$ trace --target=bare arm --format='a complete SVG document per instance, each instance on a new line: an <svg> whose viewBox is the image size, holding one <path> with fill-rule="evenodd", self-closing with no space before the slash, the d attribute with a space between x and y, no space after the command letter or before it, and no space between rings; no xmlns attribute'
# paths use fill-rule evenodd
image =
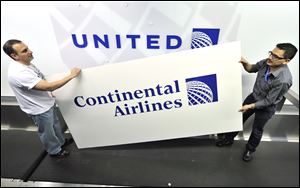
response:
<svg viewBox="0 0 300 188"><path fill-rule="evenodd" d="M42 80L36 84L33 88L33 89L45 91L53 91L63 86L71 80L79 75L81 71L81 69L77 68L72 68L71 71L71 73L67 76L59 80L51 82L45 81L47 80Z"/></svg>
<svg viewBox="0 0 300 188"><path fill-rule="evenodd" d="M242 57L241 56L241 60L239 61L243 66L244 68L247 72L251 72L250 71L252 68L252 66L247 60Z"/></svg>

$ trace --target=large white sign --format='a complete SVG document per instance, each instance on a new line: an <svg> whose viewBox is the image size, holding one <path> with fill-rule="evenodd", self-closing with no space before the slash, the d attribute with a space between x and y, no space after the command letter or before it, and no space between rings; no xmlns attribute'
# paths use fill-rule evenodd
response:
<svg viewBox="0 0 300 188"><path fill-rule="evenodd" d="M151 141L194 136L242 130L242 114L237 110L241 108L242 98L241 66L238 62L241 58L239 41L218 45L173 53L115 64L83 69L81 75L63 87L54 92L60 109L72 135L78 147L82 148L113 145ZM56 79L57 75L50 79Z"/></svg>

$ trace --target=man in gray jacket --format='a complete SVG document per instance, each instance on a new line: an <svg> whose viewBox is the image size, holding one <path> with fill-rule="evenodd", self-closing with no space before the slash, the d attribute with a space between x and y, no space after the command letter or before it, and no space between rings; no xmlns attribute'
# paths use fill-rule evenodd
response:
<svg viewBox="0 0 300 188"><path fill-rule="evenodd" d="M276 106L282 99L292 85L292 75L287 65L293 58L296 54L298 50L295 46L289 43L280 43L271 51L269 51L269 57L260 61L255 64L251 64L242 57L240 61L247 72L252 73L258 73L252 93L246 97L240 110L243 114L243 123L253 114L255 114L255 116L251 134L247 144L243 156L243 161L250 161L252 158L255 151L261 140L263 133L263 129L268 120L275 114ZM234 137L239 133L237 132L232 132L230 133L226 133L224 138L215 142L218 147L233 145Z"/></svg>

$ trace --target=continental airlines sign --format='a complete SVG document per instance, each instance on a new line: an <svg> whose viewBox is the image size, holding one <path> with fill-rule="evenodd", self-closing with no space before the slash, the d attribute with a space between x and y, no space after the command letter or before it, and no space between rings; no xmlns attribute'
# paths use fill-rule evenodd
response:
<svg viewBox="0 0 300 188"><path fill-rule="evenodd" d="M241 73L241 68L238 63L240 56L240 42L229 43L162 55L115 64L83 69L80 76L55 92L60 109L78 147L82 148L115 145L187 137L242 130L242 114L238 112L242 102Z"/></svg>

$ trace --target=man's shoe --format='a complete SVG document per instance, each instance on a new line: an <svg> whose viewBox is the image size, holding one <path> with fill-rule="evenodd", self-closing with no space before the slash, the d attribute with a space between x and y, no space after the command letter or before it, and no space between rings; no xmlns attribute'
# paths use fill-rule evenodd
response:
<svg viewBox="0 0 300 188"><path fill-rule="evenodd" d="M243 156L243 160L246 162L250 162L248 161L252 160L253 156L253 153L255 153L248 150L245 150Z"/></svg>
<svg viewBox="0 0 300 188"><path fill-rule="evenodd" d="M64 147L70 144L74 141L72 137L70 138L65 138L65 142L64 143L61 147Z"/></svg>
<svg viewBox="0 0 300 188"><path fill-rule="evenodd" d="M61 151L56 154L50 155L52 157L62 158L67 157L70 153L71 152L62 149Z"/></svg>
<svg viewBox="0 0 300 188"><path fill-rule="evenodd" d="M223 139L222 139L216 142L216 144L218 147L229 146L233 144L234 140L230 140L225 138Z"/></svg>

